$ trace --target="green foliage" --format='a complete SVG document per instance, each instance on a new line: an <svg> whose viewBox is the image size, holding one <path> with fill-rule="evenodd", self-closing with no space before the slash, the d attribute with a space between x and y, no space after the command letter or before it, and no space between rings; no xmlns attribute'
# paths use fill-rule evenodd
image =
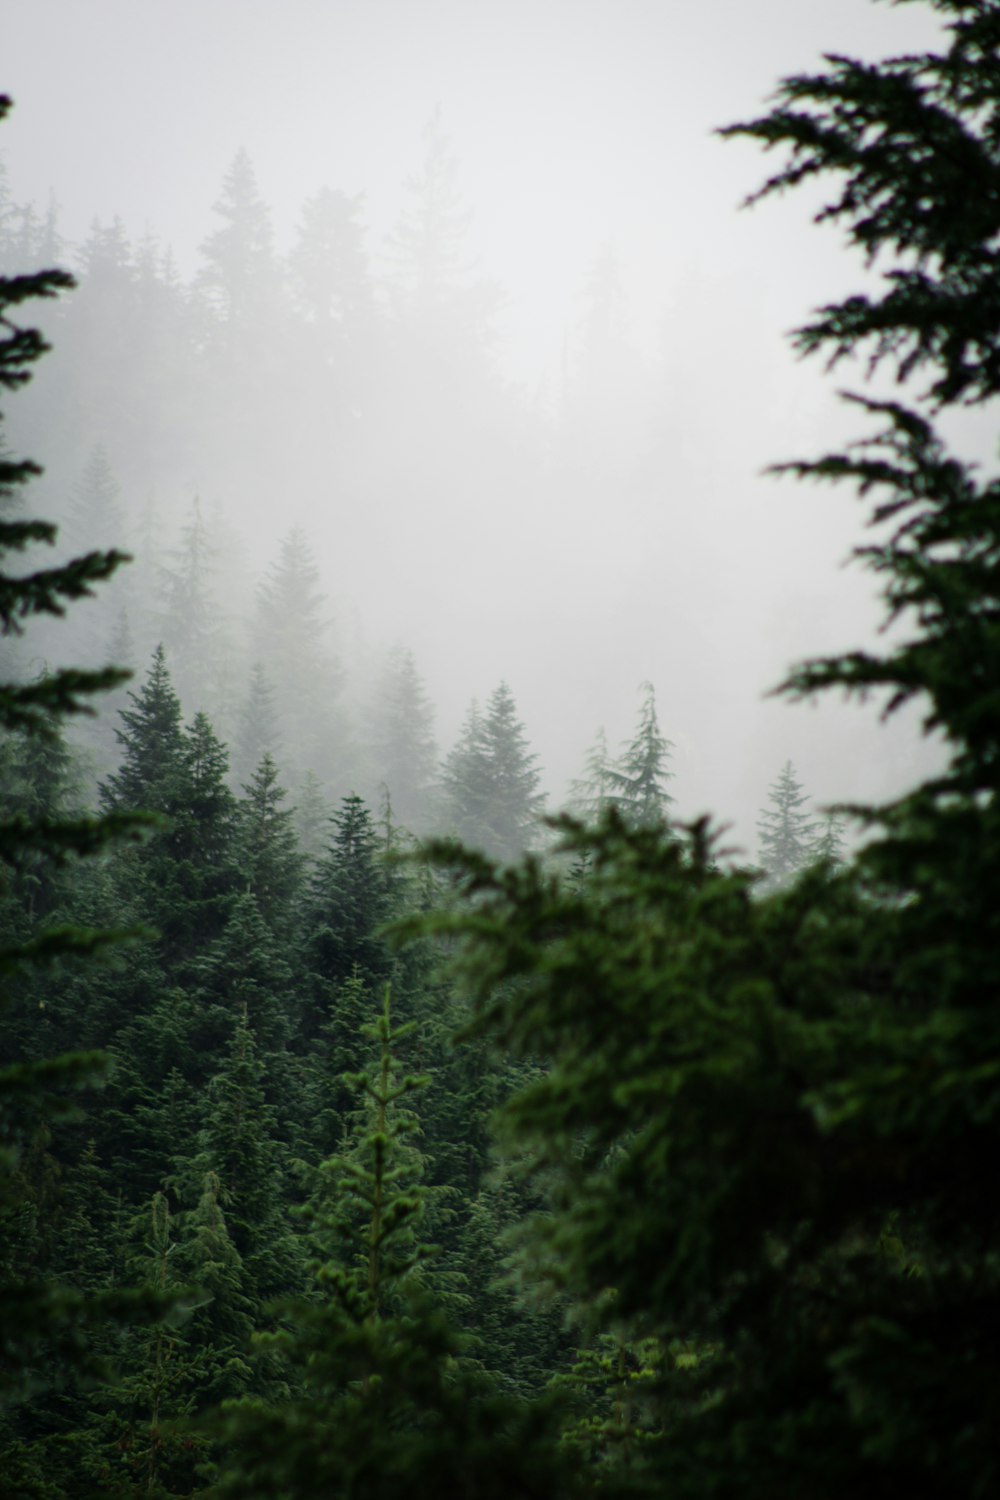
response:
<svg viewBox="0 0 1000 1500"><path fill-rule="evenodd" d="M42 1182L34 1168L54 1129L74 1113L74 1095L99 1083L106 1065L103 1057L80 1052L50 1058L28 1052L7 1059L0 1071L0 1311L4 1332L0 1361L0 1405L4 1410L49 1386L68 1386L95 1367L97 1352L90 1347L92 1331L129 1316L138 1321L143 1309L111 1294L98 1301L58 1283L40 1251L53 1226L46 1224ZM91 697L123 680L121 671L88 672L67 668L31 681L0 684L0 731L15 738L4 746L19 771L19 800L0 821L0 848L6 900L0 941L0 971L11 984L31 986L43 966L95 955L123 937L121 933L65 923L32 930L31 919L51 917L55 896L52 866L102 849L116 836L137 835L142 819L66 818L60 804L68 773L61 748L61 725L68 715L92 712ZM64 614L66 604L87 596L125 560L118 552L89 552L59 566L11 572L9 560L55 541L55 527L42 521L14 518L23 485L41 470L32 461L15 459L0 442L0 627L5 635L19 633L35 616ZM36 274L0 277L0 388L12 392L30 380L31 366L47 347L39 332L17 322L21 307L33 298L51 298L74 284L59 270ZM26 1449L14 1438L10 1468L15 1472ZM0 95L0 119L7 113L11 101ZM34 763L28 747L33 745L40 754Z"/></svg>
<svg viewBox="0 0 1000 1500"><path fill-rule="evenodd" d="M450 940L450 976L475 1007L471 1031L549 1065L503 1109L508 1148L546 1197L532 1229L536 1268L627 1349L653 1338L665 1356L645 1386L644 1440L626 1481L611 1469L603 1483L681 1497L913 1493L988 1496L999 1482L995 1440L999 1281L994 1205L982 1191L998 1149L1000 1040L995 1001L998 973L1000 700L1000 508L996 479L981 480L944 446L925 415L900 403L852 398L884 428L844 453L781 467L809 477L853 481L872 504L875 541L857 554L880 577L894 630L883 649L806 663L789 677L789 693L884 691L888 713L916 698L951 752L944 771L886 808L852 809L872 835L858 858L837 872L822 864L751 900L751 874L729 869L706 825L673 839L608 812L595 828L561 819L559 851L576 862L568 879L527 858L509 870L445 844L431 851L465 890L467 907L442 913L431 924ZM822 74L786 80L770 115L730 130L790 150L763 195L827 173L840 185L819 218L840 222L869 257L884 251L881 290L826 307L797 336L800 347L841 357L863 348L905 378L919 369L930 375L929 405L984 400L1000 392L996 307L1000 8L980 0L937 0L947 27L943 51L865 65L834 55ZM785 813L805 865L817 852L801 825L803 794L789 771L764 830L778 848Z"/></svg>
<svg viewBox="0 0 1000 1500"><path fill-rule="evenodd" d="M314 1231L325 1253L315 1268L320 1301L302 1304L294 1313L294 1326L260 1341L288 1361L299 1396L267 1406L251 1401L228 1403L213 1427L231 1455L215 1494L247 1496L418 1496L446 1493L506 1497L513 1493L572 1493L561 1479L567 1468L556 1453L554 1425L548 1405L529 1406L494 1392L486 1378L461 1362L462 1345L442 1314L418 1289L429 1250L420 1233L426 1194L419 1184L420 1158L412 1143L417 1122L403 1102L426 1081L401 1071L395 1050L409 1028L393 1026L387 989L382 1014L368 1032L378 1045L376 1066L352 1080L363 1101L355 1136L345 1151L323 1164L313 1205Z"/></svg>

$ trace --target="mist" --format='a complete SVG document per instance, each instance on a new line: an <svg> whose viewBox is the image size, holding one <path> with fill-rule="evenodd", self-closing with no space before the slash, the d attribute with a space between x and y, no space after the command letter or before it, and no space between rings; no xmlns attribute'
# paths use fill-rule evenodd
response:
<svg viewBox="0 0 1000 1500"><path fill-rule="evenodd" d="M397 0L214 0L210 7L183 0L35 0L5 17L5 87L17 105L0 143L11 210L8 245L54 250L81 285L45 322L55 350L10 412L12 438L45 465L39 509L72 529L99 448L123 533L94 540L126 545L136 558L118 601L139 675L162 635L189 713L203 708L236 738L255 660L283 673L261 618L258 590L296 527L316 568L315 637L289 656L276 695L308 694L311 708L283 746L296 774L316 768L331 794L375 788L363 728L390 648L410 650L434 707L440 751L453 744L470 702L509 682L553 807L558 806L601 725L614 748L633 731L640 682L654 683L661 728L674 745L671 788L680 817L712 812L752 856L756 815L779 768L790 759L817 803L885 798L918 779L934 753L913 718L881 727L870 708L789 705L768 696L796 660L870 642L881 614L869 578L843 563L862 535L847 493L807 489L763 473L772 462L815 455L864 432L837 389L862 386L864 370L795 360L786 333L864 277L833 229L813 226L802 201L739 210L770 167L751 146L720 141L716 129L759 112L778 79L835 51L871 57L916 49L931 40L928 17L862 0L770 0L677 7L654 0ZM199 527L212 619L199 623L175 590ZM241 259L222 235L234 202L257 205L255 258ZM92 616L92 654L108 651L111 618ZM305 764L302 742L312 734L322 766Z"/></svg>

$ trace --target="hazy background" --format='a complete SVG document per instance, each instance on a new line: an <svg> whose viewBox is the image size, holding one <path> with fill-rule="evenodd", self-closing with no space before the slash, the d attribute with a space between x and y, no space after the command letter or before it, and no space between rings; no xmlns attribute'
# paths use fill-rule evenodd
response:
<svg viewBox="0 0 1000 1500"><path fill-rule="evenodd" d="M223 176L240 145L249 151L281 252L290 248L302 202L322 185L359 195L373 275L389 274L386 246L425 154L424 128L436 108L458 164L457 185L469 211L467 281L499 289L491 349L506 415L535 453L529 483L473 442L461 408L417 438L402 425L384 432L385 468L303 474L289 456L283 481L229 487L209 433L166 483L166 504L185 508L197 491L240 529L248 571L263 568L293 520L310 534L349 664L396 640L412 648L439 710L439 740L448 747L468 701L508 679L556 800L600 724L613 745L631 731L640 680L655 683L662 727L675 744L675 791L682 814L714 810L752 852L755 817L781 764L790 757L817 801L884 795L912 778L927 750L910 730L879 731L872 711L784 706L763 698L794 659L868 639L876 615L864 575L840 567L859 531L850 496L760 477L768 461L811 455L861 429L834 399L837 384L860 384L860 372L797 363L782 336L815 306L857 285L862 275L833 232L810 225L808 197L738 212L771 163L751 146L716 139L714 128L756 114L781 74L812 68L824 50L877 56L929 42L927 15L855 0L358 0L37 0L3 6L3 87L17 103L0 141L14 197L59 202L61 233L81 242L95 217L170 245L181 277L194 276ZM614 359L601 364L588 340L588 288L603 263L616 271ZM273 444L291 446L277 391ZM454 465L441 481L441 448L454 435ZM100 438L114 449L113 414ZM60 478L50 450L36 454Z"/></svg>

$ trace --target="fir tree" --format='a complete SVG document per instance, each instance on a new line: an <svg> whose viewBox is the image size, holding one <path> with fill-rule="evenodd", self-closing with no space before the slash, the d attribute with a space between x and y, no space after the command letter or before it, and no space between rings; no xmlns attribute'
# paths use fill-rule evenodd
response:
<svg viewBox="0 0 1000 1500"><path fill-rule="evenodd" d="M433 710L411 652L400 647L388 653L377 697L370 710L368 739L374 775L390 797L394 813L404 827L412 831L421 831L429 821L437 755L433 729Z"/></svg>
<svg viewBox="0 0 1000 1500"><path fill-rule="evenodd" d="M761 811L758 823L759 845L759 859L769 887L784 885L811 862L815 854L816 823L804 809L810 799L798 781L791 761L785 764L770 791L769 806Z"/></svg>
<svg viewBox="0 0 1000 1500"><path fill-rule="evenodd" d="M175 795L183 744L181 707L167 668L163 647L158 645L145 681L137 693L128 693L132 707L121 711L121 729L116 732L122 755L120 766L102 786L102 798L106 807L113 810L142 808L160 812L168 811Z"/></svg>
<svg viewBox="0 0 1000 1500"><path fill-rule="evenodd" d="M274 691L262 666L257 662L252 667L247 695L239 714L233 749L232 761L233 773L238 784L242 786L255 774L264 756L273 757L277 755L280 742L280 729L276 712Z"/></svg>
<svg viewBox="0 0 1000 1500"><path fill-rule="evenodd" d="M653 686L648 682L641 685L642 698L635 734L609 769L609 781L614 794L614 804L627 821L638 826L651 826L662 822L673 799L666 790L666 783L672 777L668 767L672 744L660 733Z"/></svg>
<svg viewBox="0 0 1000 1500"><path fill-rule="evenodd" d="M212 209L222 222L201 245L203 263L195 283L224 330L249 332L268 304L275 290L276 270L270 214L260 195L253 166L245 148L240 148L225 175L220 194Z"/></svg>
<svg viewBox="0 0 1000 1500"><path fill-rule="evenodd" d="M304 859L299 850L294 824L295 809L281 807L288 793L279 783L277 768L269 753L265 753L247 785L238 809L240 862L247 889L251 892L262 915L275 931L287 933L296 911L296 903L304 883Z"/></svg>
<svg viewBox="0 0 1000 1500"><path fill-rule="evenodd" d="M333 836L327 856L318 864L312 879L311 902L313 914L310 925L312 947L318 972L329 980L347 980L354 974L375 985L386 978L391 965L388 950L378 931L390 914L389 882L379 850L377 833L370 811L359 796L352 795L343 798L339 809L332 818Z"/></svg>
<svg viewBox="0 0 1000 1500"><path fill-rule="evenodd" d="M443 764L442 779L448 823L459 836L502 858L513 858L537 838L544 797L539 790L540 777L536 756L528 750L525 729L518 719L513 694L503 681L491 696L483 714L472 704L459 740Z"/></svg>
<svg viewBox="0 0 1000 1500"><path fill-rule="evenodd" d="M569 804L574 813L585 820L592 821L600 817L606 808L618 804L615 789L615 766L609 748L605 731L602 726L598 731L593 743L586 753L583 775L571 782Z"/></svg>

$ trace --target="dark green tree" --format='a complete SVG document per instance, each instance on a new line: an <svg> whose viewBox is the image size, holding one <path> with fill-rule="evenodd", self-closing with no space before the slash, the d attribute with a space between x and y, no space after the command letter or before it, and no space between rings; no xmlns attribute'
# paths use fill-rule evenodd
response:
<svg viewBox="0 0 1000 1500"><path fill-rule="evenodd" d="M259 911L276 932L287 933L297 914L297 900L304 886L304 859L299 850L294 823L295 810L281 806L288 794L279 782L277 768L269 753L265 753L244 790L238 809L238 837L241 872L247 888L254 897Z"/></svg>
<svg viewBox="0 0 1000 1500"><path fill-rule="evenodd" d="M327 855L318 865L312 878L310 936L316 971L329 980L345 980L356 974L369 984L379 984L387 977L391 964L388 948L378 931L390 915L390 885L372 815L361 798L353 794L343 798L339 810L332 816L333 834Z"/></svg>
<svg viewBox="0 0 1000 1500"><path fill-rule="evenodd" d="M102 797L105 807L112 810L144 808L159 812L168 812L175 796L183 745L181 706L170 677L163 647L158 645L145 681L139 691L127 694L132 706L121 711L121 728L116 732L122 755L119 767L103 784Z"/></svg>

